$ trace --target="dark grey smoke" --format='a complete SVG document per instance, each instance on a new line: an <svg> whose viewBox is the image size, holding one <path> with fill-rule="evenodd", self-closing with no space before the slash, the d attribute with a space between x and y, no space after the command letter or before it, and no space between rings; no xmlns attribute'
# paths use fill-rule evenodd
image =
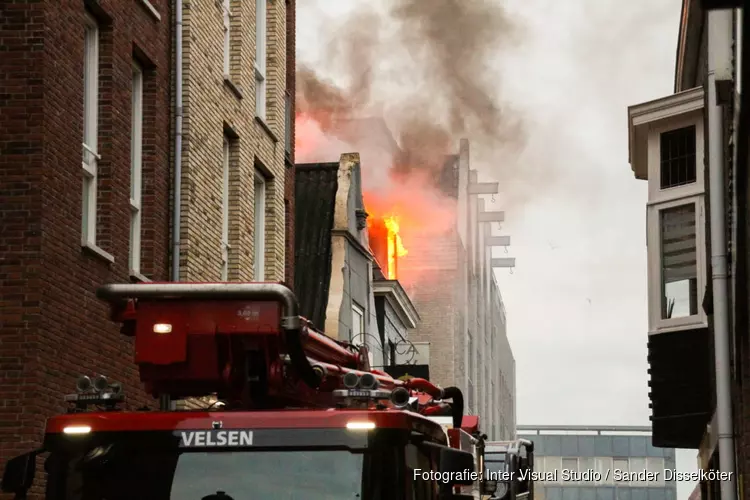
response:
<svg viewBox="0 0 750 500"><path fill-rule="evenodd" d="M501 100L499 79L491 68L499 50L517 39L517 30L499 0L390 0L386 14L376 14L366 6L358 10L338 26L331 26L328 32L331 40L326 54L337 70L347 75L349 82L348 88L338 88L332 82L323 80L310 68L298 66L298 110L316 117L325 133L336 134L337 122L372 115L371 106L379 104L386 106L403 152L394 162L394 173L407 174L415 169L437 173L444 163L444 155L454 152L461 137L468 137L474 146L489 150L497 148L519 149L524 143L523 128L518 116L507 110ZM399 82L398 94L380 89L394 81Z"/></svg>

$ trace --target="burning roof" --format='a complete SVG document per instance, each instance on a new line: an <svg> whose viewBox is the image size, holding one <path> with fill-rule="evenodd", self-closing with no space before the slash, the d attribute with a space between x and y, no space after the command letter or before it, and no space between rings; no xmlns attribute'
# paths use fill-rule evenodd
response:
<svg viewBox="0 0 750 500"><path fill-rule="evenodd" d="M371 250L386 279L404 279L410 269L422 269L426 267L422 261L430 259L429 250L423 250L430 245L421 240L442 238L448 230L455 228L457 186L456 155L443 155L441 168L432 170L412 170L407 176L395 169L396 162L406 157L382 118L340 119L327 124L328 134L323 132L315 118L300 113L298 117L297 141L302 147L296 151L299 159L330 157L334 151L353 150L360 151L362 156L362 179L364 203L368 215L367 224ZM296 225L300 224L300 217L311 217L306 212L297 217ZM410 252L410 245L419 248L418 253ZM303 202L298 199L297 204L303 210Z"/></svg>

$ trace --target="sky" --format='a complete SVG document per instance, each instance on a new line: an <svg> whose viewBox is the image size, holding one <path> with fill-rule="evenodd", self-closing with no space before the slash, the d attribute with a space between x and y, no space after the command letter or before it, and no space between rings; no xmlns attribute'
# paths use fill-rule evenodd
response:
<svg viewBox="0 0 750 500"><path fill-rule="evenodd" d="M672 94L681 0L656 0L629 2L614 0L501 0L521 28L521 40L498 48L492 63L498 70L497 85L527 124L524 149L510 161L479 169L484 180L506 180L512 171L512 183L501 182L501 195L486 209L506 211L501 233L512 236L507 255L516 258L516 269L497 271L508 318L508 334L516 361L518 424L649 425L647 374L646 181L635 180L628 161L627 106ZM355 0L311 0L298 3L297 60L312 65L324 55L318 42L328 23L355 8ZM695 471L696 451L678 451L678 470ZM694 484L678 483L678 499L687 499ZM531 194L517 204L514 194L519 187Z"/></svg>

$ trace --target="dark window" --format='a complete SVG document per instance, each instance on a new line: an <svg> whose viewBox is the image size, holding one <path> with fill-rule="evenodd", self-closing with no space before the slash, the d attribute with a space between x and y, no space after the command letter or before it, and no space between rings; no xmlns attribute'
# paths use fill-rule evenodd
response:
<svg viewBox="0 0 750 500"><path fill-rule="evenodd" d="M413 500L432 500L437 498L438 494L436 481L425 479L423 475L438 470L437 466L437 462L430 450L413 444L408 444L405 449L406 453L406 480L410 483L413 496Z"/></svg>
<svg viewBox="0 0 750 500"><path fill-rule="evenodd" d="M246 499L303 498L307 499L360 498L368 478L364 472L384 472L368 470L373 461L371 455L344 451L197 452L185 453L163 452L131 452L118 454L110 460L97 463L92 457L96 450L78 456L61 466L67 471L67 480L49 498L61 500L129 500L138 498L152 500L202 499L223 490L230 499ZM386 500L392 493L383 492L371 498Z"/></svg>
<svg viewBox="0 0 750 500"><path fill-rule="evenodd" d="M686 317L698 314L698 273L696 219L696 206L693 202L683 205L661 210L660 216L662 285L661 318L666 319ZM629 454L630 450L622 450L623 455Z"/></svg>
<svg viewBox="0 0 750 500"><path fill-rule="evenodd" d="M665 189L690 184L696 182L696 130L695 125L663 133L660 137L660 183L661 189Z"/></svg>

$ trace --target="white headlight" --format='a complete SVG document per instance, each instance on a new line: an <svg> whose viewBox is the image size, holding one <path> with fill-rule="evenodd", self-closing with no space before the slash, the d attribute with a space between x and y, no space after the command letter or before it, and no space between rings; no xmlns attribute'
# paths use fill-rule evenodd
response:
<svg viewBox="0 0 750 500"><path fill-rule="evenodd" d="M153 329L154 333L161 334L167 334L172 332L172 325L170 324L160 323L158 324L154 324Z"/></svg>
<svg viewBox="0 0 750 500"><path fill-rule="evenodd" d="M91 426L74 425L72 426L68 426L63 429L64 434L87 434L91 432Z"/></svg>

